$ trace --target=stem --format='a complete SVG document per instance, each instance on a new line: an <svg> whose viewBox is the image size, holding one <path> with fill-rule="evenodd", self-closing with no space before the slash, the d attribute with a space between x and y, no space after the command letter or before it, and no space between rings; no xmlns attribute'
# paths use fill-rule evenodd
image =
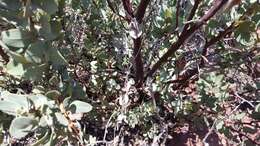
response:
<svg viewBox="0 0 260 146"><path fill-rule="evenodd" d="M147 77L152 77L152 76L155 72L157 70L170 59L173 55L182 45L191 35L203 25L211 18L215 15L220 8L228 1L226 0L216 0L216 1L209 11L203 16L193 25L188 29L183 31L180 36L180 37L168 50L152 67L150 71L148 72ZM193 11L192 12L193 14Z"/></svg>
<svg viewBox="0 0 260 146"><path fill-rule="evenodd" d="M139 24L143 23L142 22L142 20L144 17L146 9L150 1L151 0L142 0L139 5L135 16L137 21L138 21Z"/></svg>
<svg viewBox="0 0 260 146"><path fill-rule="evenodd" d="M0 47L0 55L6 63L9 62L9 57L5 51L4 51L2 47Z"/></svg>
<svg viewBox="0 0 260 146"><path fill-rule="evenodd" d="M142 86L144 79L144 69L143 64L141 51L142 41L142 36L139 37L133 40L134 44L133 53L134 59L135 75L136 87L138 88L142 87ZM128 23L130 23L134 17L137 20L138 24L141 24L143 20L145 13L147 7L150 1L151 0L141 0L141 1L137 9L135 16L132 9L132 6L129 0L122 0L124 8L130 18L129 20L128 18Z"/></svg>

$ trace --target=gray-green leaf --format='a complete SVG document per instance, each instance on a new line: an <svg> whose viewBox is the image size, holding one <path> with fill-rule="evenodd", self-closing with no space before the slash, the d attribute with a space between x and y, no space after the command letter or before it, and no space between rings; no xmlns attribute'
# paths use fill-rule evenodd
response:
<svg viewBox="0 0 260 146"><path fill-rule="evenodd" d="M67 61L66 60L59 51L55 48L48 48L47 53L49 55L48 57L48 61L50 61L53 66L56 67L64 65L67 65Z"/></svg>
<svg viewBox="0 0 260 146"><path fill-rule="evenodd" d="M64 126L68 126L69 122L68 124L68 120L64 117L64 115L58 112L55 113L56 120L55 118L56 122L57 122L62 125Z"/></svg>
<svg viewBox="0 0 260 146"><path fill-rule="evenodd" d="M0 8L8 10L16 11L21 8L21 4L20 0L0 0Z"/></svg>
<svg viewBox="0 0 260 146"><path fill-rule="evenodd" d="M91 111L92 110L92 106L88 103L77 100L73 101L70 105L70 109L72 112L73 113L87 113Z"/></svg>
<svg viewBox="0 0 260 146"><path fill-rule="evenodd" d="M34 35L28 31L21 29L10 29L6 31L1 32L2 40L6 45L13 47L21 48L26 47L35 40Z"/></svg>
<svg viewBox="0 0 260 146"><path fill-rule="evenodd" d="M33 119L34 118L24 117L18 117L14 119L11 124L9 129L11 136L17 139L20 139L24 137L37 127L38 123L37 120Z"/></svg>
<svg viewBox="0 0 260 146"><path fill-rule="evenodd" d="M49 91L44 95L47 96L49 99L56 100L59 98L60 98L61 94L59 91L55 90L51 90Z"/></svg>
<svg viewBox="0 0 260 146"><path fill-rule="evenodd" d="M60 22L56 20L51 20L50 16L46 15L42 15L40 18L40 22L41 26L39 30L39 32L40 36L41 36L46 40L53 40L57 38L59 35L60 37L62 30L61 32L62 27Z"/></svg>
<svg viewBox="0 0 260 146"><path fill-rule="evenodd" d="M15 116L17 111L17 109L19 109L23 107L18 104L14 102L8 101L0 101L0 111L1 111L7 114Z"/></svg>
<svg viewBox="0 0 260 146"><path fill-rule="evenodd" d="M25 72L22 64L20 63L15 62L17 61L10 60L6 67L7 71L7 73L16 77L21 78L24 73Z"/></svg>
<svg viewBox="0 0 260 146"><path fill-rule="evenodd" d="M47 49L46 50L47 46L44 42L40 41L34 43L30 45L29 45L28 49L26 51L24 56L26 59L27 60L32 63L41 63L44 59L45 55L44 54Z"/></svg>
<svg viewBox="0 0 260 146"><path fill-rule="evenodd" d="M58 11L58 5L55 0L32 0L32 4L43 10L49 14L50 15Z"/></svg>

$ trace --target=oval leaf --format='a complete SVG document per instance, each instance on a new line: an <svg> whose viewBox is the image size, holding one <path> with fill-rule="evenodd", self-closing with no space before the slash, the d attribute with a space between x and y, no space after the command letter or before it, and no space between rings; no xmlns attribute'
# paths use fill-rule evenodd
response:
<svg viewBox="0 0 260 146"><path fill-rule="evenodd" d="M28 64L29 63L24 56L18 53L11 51L9 51L10 57L11 55L13 59L17 62L24 64Z"/></svg>
<svg viewBox="0 0 260 146"><path fill-rule="evenodd" d="M34 118L24 117L18 117L14 119L11 124L9 129L11 136L17 139L20 139L24 137L33 130L35 129L38 123L37 120L33 119Z"/></svg>
<svg viewBox="0 0 260 146"><path fill-rule="evenodd" d="M68 64L66 60L59 51L55 48L48 48L47 52L45 53L48 54L48 61L52 64L54 68L56 68L60 66L66 65Z"/></svg>
<svg viewBox="0 0 260 146"><path fill-rule="evenodd" d="M28 97L33 103L35 108L37 109L44 106L48 102L47 97L41 94L36 94L38 95L31 95Z"/></svg>
<svg viewBox="0 0 260 146"><path fill-rule="evenodd" d="M23 65L20 63L15 62L17 61L11 60L10 60L8 64L6 66L7 73L14 76L18 78L21 78L25 71Z"/></svg>
<svg viewBox="0 0 260 146"><path fill-rule="evenodd" d="M30 43L32 43L35 38L34 38L33 34L28 31L21 29L10 29L6 31L3 31L1 35L2 35L2 40L6 45L19 48L27 47Z"/></svg>
<svg viewBox="0 0 260 146"><path fill-rule="evenodd" d="M40 26L41 26L39 30L39 34L46 40L53 40L60 36L62 31L61 32L62 28L61 23L57 20L51 20L50 16L44 15L43 14L40 18Z"/></svg>
<svg viewBox="0 0 260 146"><path fill-rule="evenodd" d="M29 80L38 81L41 79L42 79L42 78L44 71L46 71L48 69L48 65L46 64L42 64L40 65L30 66L26 66L26 68L24 69L26 69L24 74L23 75L24 78Z"/></svg>
<svg viewBox="0 0 260 146"><path fill-rule="evenodd" d="M3 91L1 94L1 96L2 100L0 101L8 101L16 104L20 106L18 106L16 107L24 110L29 111L29 107L30 107L32 101L26 96L24 95L15 94L7 92L8 91Z"/></svg>
<svg viewBox="0 0 260 146"><path fill-rule="evenodd" d="M73 101L70 105L70 109L72 113L87 113L91 111L92 110L92 106L89 104L88 103L77 100L75 101Z"/></svg>
<svg viewBox="0 0 260 146"><path fill-rule="evenodd" d="M55 90L50 90L52 91L49 91L44 95L51 99L55 100L60 99L58 98L62 95L61 94L59 91Z"/></svg>
<svg viewBox="0 0 260 146"><path fill-rule="evenodd" d="M45 52L47 47L45 43L44 45L44 42L41 41L34 43L30 45L29 46L25 53L24 57L27 58L25 59L32 63L41 63L43 60L45 56L44 53Z"/></svg>
<svg viewBox="0 0 260 146"><path fill-rule="evenodd" d="M21 108L21 106L20 105L13 102L7 101L0 101L0 111L1 111L7 114L15 116L17 111L17 109Z"/></svg>
<svg viewBox="0 0 260 146"><path fill-rule="evenodd" d="M67 126L68 126L69 122L68 121L64 116L62 113L60 113L56 112L55 115L56 118L54 119L56 123L57 121L60 125Z"/></svg>
<svg viewBox="0 0 260 146"><path fill-rule="evenodd" d="M6 9L7 10L16 11L20 9L22 5L21 4L20 0L0 0L0 8Z"/></svg>

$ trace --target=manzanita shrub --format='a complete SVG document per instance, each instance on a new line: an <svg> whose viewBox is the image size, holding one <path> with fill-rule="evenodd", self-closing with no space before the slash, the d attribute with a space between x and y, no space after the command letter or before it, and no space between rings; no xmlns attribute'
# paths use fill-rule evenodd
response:
<svg viewBox="0 0 260 146"><path fill-rule="evenodd" d="M259 145L259 123L260 111L259 91L260 85L259 81L260 67L259 59L260 41L260 5L258 0L245 0L239 1L229 9L225 9L230 0L84 0L0 0L0 30L1 34L0 43L0 123L2 132L0 136L1 144L50 145L178 145L247 145Z"/></svg>
<svg viewBox="0 0 260 146"><path fill-rule="evenodd" d="M65 139L76 144L80 142L83 143L82 136L82 130L80 125L76 120L80 120L84 113L91 111L92 107L90 104L72 98L83 92L74 90L77 88L81 88L76 90L83 90L79 85L68 76L66 67L68 63L58 50L53 44L53 42L61 39L64 34L61 24L62 18L59 14L63 12L64 1L57 0L30 0L26 1L14 0L0 0L0 14L2 19L10 24L10 29L1 31L1 46L10 56L10 60L5 66L5 70L7 74L14 77L18 80L28 80L33 81L39 85L47 85L40 82L53 82L52 84L56 85L58 90L49 90L42 86L43 90L39 90L33 94L15 94L5 91L1 91L0 109L3 113L14 116L9 128L10 136L15 139L21 139L32 133L37 136L37 140L29 145L53 145ZM55 72L60 74L55 76Z"/></svg>
<svg viewBox="0 0 260 146"><path fill-rule="evenodd" d="M82 141L82 130L80 125L76 120L80 120L84 113L91 112L92 106L87 103L78 100L70 101L70 97L63 100L59 99L61 95L58 91L54 90L46 93L46 95L39 94L27 95L23 95L13 94L6 91L2 92L1 95L0 108L3 113L14 116L14 118L10 125L9 131L11 136L16 139L20 139L26 137L29 133L33 133L41 138L29 145L40 145L44 144L49 145L53 145L58 142L60 136L67 137L69 141L76 143L77 139Z"/></svg>

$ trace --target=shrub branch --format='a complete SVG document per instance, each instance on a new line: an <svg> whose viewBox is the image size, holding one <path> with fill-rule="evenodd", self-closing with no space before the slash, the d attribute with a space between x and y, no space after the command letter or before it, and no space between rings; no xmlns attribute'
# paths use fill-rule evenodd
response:
<svg viewBox="0 0 260 146"><path fill-rule="evenodd" d="M2 47L0 47L0 55L6 63L9 62L9 57L5 51L4 51Z"/></svg>
<svg viewBox="0 0 260 146"><path fill-rule="evenodd" d="M197 30L211 18L215 15L220 8L228 1L226 0L216 0L214 4L204 16L202 16L199 20L188 29L183 31L180 36L179 38L168 50L152 67L150 71L148 72L147 77L152 77L155 72L172 57L174 53L178 50L187 39ZM190 18L192 16L195 10L192 10L190 14ZM193 6L196 8L197 10L196 5ZM196 1L197 3L199 2L197 1Z"/></svg>
<svg viewBox="0 0 260 146"><path fill-rule="evenodd" d="M133 40L134 44L133 53L134 60L135 74L136 87L139 88L141 87L144 79L144 69L143 65L141 49L142 43L142 36L139 37ZM138 24L141 24L143 20L145 13L147 7L150 1L151 0L142 0L139 5L137 9L137 11L135 15L133 13L132 6L129 0L122 0L124 8L128 15L128 16L132 17L128 21L129 24L134 17L137 20Z"/></svg>

